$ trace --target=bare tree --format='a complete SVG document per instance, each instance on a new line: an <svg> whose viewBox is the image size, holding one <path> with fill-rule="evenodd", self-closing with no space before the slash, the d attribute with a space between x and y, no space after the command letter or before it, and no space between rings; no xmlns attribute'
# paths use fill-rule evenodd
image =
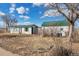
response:
<svg viewBox="0 0 79 59"><path fill-rule="evenodd" d="M3 15L2 18L3 22L5 23L6 31L10 32L8 30L10 26L14 26L17 22L16 18L11 18L11 15Z"/></svg>
<svg viewBox="0 0 79 59"><path fill-rule="evenodd" d="M68 22L69 24L69 40L71 41L73 39L74 27L75 21L78 20L79 16L79 4L77 3L49 3L48 7L49 6L48 10L50 7L50 9L55 10L56 10L56 12L64 16ZM52 14L48 14L48 15L52 15L53 13Z"/></svg>

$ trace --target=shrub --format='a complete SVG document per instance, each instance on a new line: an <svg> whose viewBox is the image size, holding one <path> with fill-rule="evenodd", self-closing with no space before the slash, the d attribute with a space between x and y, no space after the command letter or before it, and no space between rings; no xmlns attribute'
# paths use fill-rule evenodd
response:
<svg viewBox="0 0 79 59"><path fill-rule="evenodd" d="M67 49L63 47L58 47L60 48L56 48L55 53L56 56L70 56L71 54L71 50Z"/></svg>

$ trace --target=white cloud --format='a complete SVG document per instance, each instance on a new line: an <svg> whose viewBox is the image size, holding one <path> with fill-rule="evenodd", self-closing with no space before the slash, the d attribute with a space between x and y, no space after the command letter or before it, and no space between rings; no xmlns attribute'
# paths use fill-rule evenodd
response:
<svg viewBox="0 0 79 59"><path fill-rule="evenodd" d="M9 9L11 14L12 13L15 11L17 11L19 15L20 14L28 13L29 9L30 8L25 8L22 6L21 6L18 8L17 9L15 4L11 4L11 7Z"/></svg>
<svg viewBox="0 0 79 59"><path fill-rule="evenodd" d="M57 10L48 9L50 10L45 11L43 16L39 17L41 18L48 17L59 16L60 16L60 12L59 14Z"/></svg>
<svg viewBox="0 0 79 59"><path fill-rule="evenodd" d="M28 22L25 22L21 23L17 23L17 25L32 25L34 23Z"/></svg>
<svg viewBox="0 0 79 59"><path fill-rule="evenodd" d="M26 20L30 18L29 16L20 15L19 17L21 18L25 18L23 19Z"/></svg>
<svg viewBox="0 0 79 59"><path fill-rule="evenodd" d="M29 19L31 17L26 16L22 16L25 18L23 19Z"/></svg>
<svg viewBox="0 0 79 59"><path fill-rule="evenodd" d="M0 11L0 16L2 16L6 14Z"/></svg>
<svg viewBox="0 0 79 59"><path fill-rule="evenodd" d="M11 4L11 7L9 8L10 12L8 13L13 13L15 11L16 7L16 5L15 4Z"/></svg>
<svg viewBox="0 0 79 59"><path fill-rule="evenodd" d="M22 6L18 8L16 8L16 9L19 15L20 13L21 15L18 16L21 18L25 18L23 19L26 20L30 18L29 16L25 15L23 15L24 13L28 13L29 9L30 8L25 8Z"/></svg>
<svg viewBox="0 0 79 59"><path fill-rule="evenodd" d="M29 8L26 8L26 11L29 11Z"/></svg>
<svg viewBox="0 0 79 59"><path fill-rule="evenodd" d="M28 22L24 22L25 25L32 25L34 23Z"/></svg>
<svg viewBox="0 0 79 59"><path fill-rule="evenodd" d="M16 5L14 3L10 5L12 6L10 7L14 7L15 9Z"/></svg>
<svg viewBox="0 0 79 59"><path fill-rule="evenodd" d="M28 14L29 10L29 8L26 8L26 14Z"/></svg>
<svg viewBox="0 0 79 59"><path fill-rule="evenodd" d="M42 5L45 7L48 7L49 5L49 3L33 3L33 7L36 6L38 7Z"/></svg>
<svg viewBox="0 0 79 59"><path fill-rule="evenodd" d="M15 8L11 8L13 7L9 8L11 14L12 13L15 11Z"/></svg>
<svg viewBox="0 0 79 59"><path fill-rule="evenodd" d="M44 6L44 7L48 7L49 5L49 3L45 3Z"/></svg>
<svg viewBox="0 0 79 59"><path fill-rule="evenodd" d="M27 11L26 10L22 5L21 7L17 8L16 9L18 13L19 14L23 14Z"/></svg>
<svg viewBox="0 0 79 59"><path fill-rule="evenodd" d="M33 3L33 8L34 6L38 6L38 7L44 4L42 3Z"/></svg>

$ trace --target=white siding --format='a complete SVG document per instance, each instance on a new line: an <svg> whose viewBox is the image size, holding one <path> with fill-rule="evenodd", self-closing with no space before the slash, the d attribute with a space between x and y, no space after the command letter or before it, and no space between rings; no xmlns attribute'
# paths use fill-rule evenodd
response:
<svg viewBox="0 0 79 59"><path fill-rule="evenodd" d="M64 29L62 30L67 32L69 29L69 27L67 26L50 26L48 27L42 27L42 29L47 29L55 31L60 31L62 27Z"/></svg>
<svg viewBox="0 0 79 59"><path fill-rule="evenodd" d="M19 28L17 28L11 27L10 29L10 33L19 33Z"/></svg>
<svg viewBox="0 0 79 59"><path fill-rule="evenodd" d="M21 29L22 29L22 32L20 33L25 34L32 34L32 28L31 27L27 29L29 30L27 31L25 31L25 28L18 28L11 27L10 29L10 33L19 33Z"/></svg>
<svg viewBox="0 0 79 59"><path fill-rule="evenodd" d="M66 36L66 32L67 34L69 30L69 27L67 26L48 26L50 27L46 27L38 28L38 34L42 34L47 33L49 35L51 35L51 33L55 34L58 33L62 33L62 36ZM62 27L63 30L61 30Z"/></svg>
<svg viewBox="0 0 79 59"><path fill-rule="evenodd" d="M31 27L27 29L29 30L27 31L25 31L25 28L22 28L22 33L25 34L32 34L32 28Z"/></svg>

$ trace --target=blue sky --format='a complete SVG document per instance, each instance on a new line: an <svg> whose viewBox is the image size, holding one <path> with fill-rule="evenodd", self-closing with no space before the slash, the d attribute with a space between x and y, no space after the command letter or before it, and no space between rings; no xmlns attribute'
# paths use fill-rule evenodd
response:
<svg viewBox="0 0 79 59"><path fill-rule="evenodd" d="M40 4L26 3L18 3L12 4L14 3L10 4L12 3L0 3L0 14L4 15L5 14L10 14L13 16L11 17L16 17L16 18L18 22L18 24L35 24L39 26L41 26L42 23L46 21L56 21L65 20L65 19L62 15L52 16L48 16L45 12L47 9L45 5L44 4ZM2 25L2 20L0 20L0 25ZM47 12L51 13L51 10L47 11Z"/></svg>

